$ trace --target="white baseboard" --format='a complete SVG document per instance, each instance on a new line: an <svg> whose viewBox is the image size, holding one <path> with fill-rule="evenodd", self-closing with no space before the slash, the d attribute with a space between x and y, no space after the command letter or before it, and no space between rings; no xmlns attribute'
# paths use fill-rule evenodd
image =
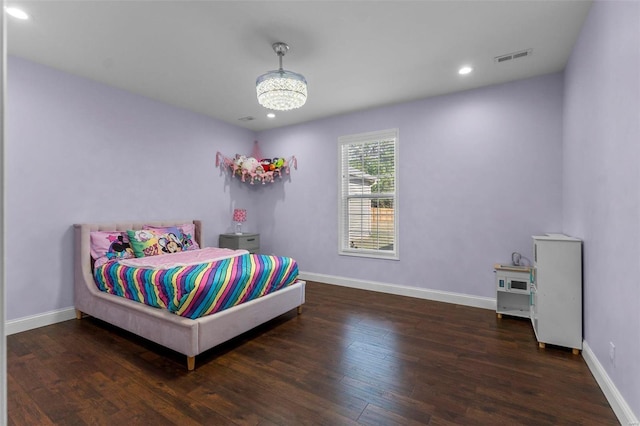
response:
<svg viewBox="0 0 640 426"><path fill-rule="evenodd" d="M606 371L589 346L586 341L583 341L583 358L604 394L606 398L621 424L627 426L636 426L640 425L637 418L608 375Z"/></svg>
<svg viewBox="0 0 640 426"><path fill-rule="evenodd" d="M57 323L75 318L75 308L65 308L40 314L8 321L5 324L5 331L6 335L9 335Z"/></svg>
<svg viewBox="0 0 640 426"><path fill-rule="evenodd" d="M496 299L492 298L475 296L465 294L397 285L386 283L353 279L316 273L304 272L299 273L301 279L342 286L385 293L418 298L449 303L492 310L496 310Z"/></svg>
<svg viewBox="0 0 640 426"><path fill-rule="evenodd" d="M431 300L493 310L496 310L496 299L481 297L457 293L411 287L378 282L359 280L321 274L300 272L299 278L324 283L385 293ZM66 308L58 310L5 322L5 333L9 335L69 320L75 318L75 308Z"/></svg>

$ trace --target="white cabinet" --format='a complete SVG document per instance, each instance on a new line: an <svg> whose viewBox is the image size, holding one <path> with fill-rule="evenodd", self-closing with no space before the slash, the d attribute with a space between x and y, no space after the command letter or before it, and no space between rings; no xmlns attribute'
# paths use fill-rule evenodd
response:
<svg viewBox="0 0 640 426"><path fill-rule="evenodd" d="M534 261L531 284L530 315L535 334L540 347L550 344L571 348L575 354L582 349L582 246L580 240L560 234L548 234L544 236L533 236Z"/></svg>

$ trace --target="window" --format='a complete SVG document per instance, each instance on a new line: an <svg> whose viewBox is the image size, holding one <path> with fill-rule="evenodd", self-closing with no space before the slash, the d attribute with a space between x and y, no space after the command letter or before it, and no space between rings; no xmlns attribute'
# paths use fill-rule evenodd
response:
<svg viewBox="0 0 640 426"><path fill-rule="evenodd" d="M338 141L340 167L339 192L339 254L394 259L398 259L398 208L397 181L398 129L381 131L340 137Z"/></svg>

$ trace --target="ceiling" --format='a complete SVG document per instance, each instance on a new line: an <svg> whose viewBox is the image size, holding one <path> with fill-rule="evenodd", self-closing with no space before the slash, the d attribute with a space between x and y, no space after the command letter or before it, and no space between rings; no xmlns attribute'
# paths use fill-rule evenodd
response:
<svg viewBox="0 0 640 426"><path fill-rule="evenodd" d="M7 17L7 47L8 53L257 131L393 104L555 72L563 70L591 4L587 1L286 1L41 1L6 1L9 5L21 7L32 16L27 22ZM278 112L275 119L266 118L267 111L256 102L255 77L278 67L278 60L270 45L277 41L287 42L291 48L284 58L284 68L304 75L308 82L309 96L306 105L297 110ZM493 57L532 48L532 56L496 64ZM457 74L461 65L471 65L475 70L465 77ZM249 121L241 121L241 117L255 117Z"/></svg>

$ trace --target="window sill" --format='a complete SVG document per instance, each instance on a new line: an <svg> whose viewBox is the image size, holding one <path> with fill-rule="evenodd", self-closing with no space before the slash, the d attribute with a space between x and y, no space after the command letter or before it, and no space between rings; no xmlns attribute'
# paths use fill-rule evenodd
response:
<svg viewBox="0 0 640 426"><path fill-rule="evenodd" d="M369 258L387 260L400 260L397 252L384 253L377 251L350 250L339 250L338 254L341 256L362 257Z"/></svg>

